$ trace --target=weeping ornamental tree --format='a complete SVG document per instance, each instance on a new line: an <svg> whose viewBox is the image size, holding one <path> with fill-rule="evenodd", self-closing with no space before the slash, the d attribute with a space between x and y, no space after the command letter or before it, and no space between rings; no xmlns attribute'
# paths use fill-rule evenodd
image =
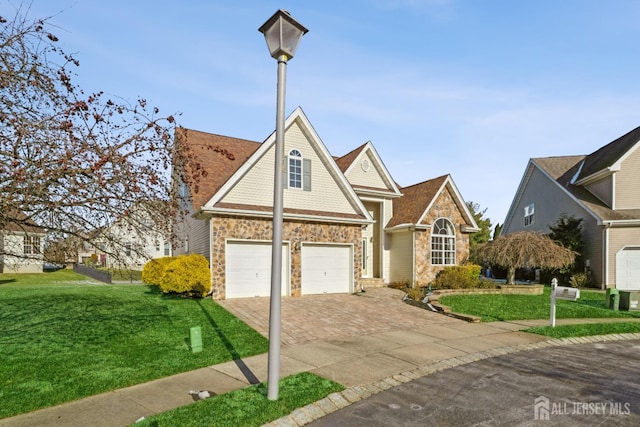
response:
<svg viewBox="0 0 640 427"><path fill-rule="evenodd" d="M482 248L481 257L491 265L498 265L507 269L507 284L515 284L515 273L517 268L532 268L555 269L567 267L573 264L576 254L571 250L557 243L545 234L526 231L522 231L499 237L490 242Z"/></svg>
<svg viewBox="0 0 640 427"><path fill-rule="evenodd" d="M27 225L35 224L46 232L51 244L78 245L95 237L106 225L124 221L130 229L144 231L149 229L150 219L157 230L165 230L175 208L169 200L170 178L169 170L173 145L174 117L160 114L157 108L150 107L144 99L126 101L100 92L86 93L74 83L80 61L61 49L47 19L29 20L18 7L14 18L0 17L0 230L17 229L28 232ZM116 249L124 243L113 240L114 255L123 252ZM133 215L132 208L146 210L145 215Z"/></svg>

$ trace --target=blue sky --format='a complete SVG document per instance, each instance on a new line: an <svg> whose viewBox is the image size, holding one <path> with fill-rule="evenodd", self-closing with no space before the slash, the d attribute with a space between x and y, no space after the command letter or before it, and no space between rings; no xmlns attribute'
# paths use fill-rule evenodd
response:
<svg viewBox="0 0 640 427"><path fill-rule="evenodd" d="M30 18L51 16L63 46L80 60L78 83L87 90L99 90L131 100L141 96L167 113L180 112L179 124L189 128L262 142L275 128L276 62L269 56L264 38L257 30L278 8L286 9L309 30L287 70L287 114L301 106L332 155L343 155L367 141L372 141L395 180L403 187L449 173L465 199L479 203L493 223L503 222L529 157L587 154L640 125L639 45L640 35L640 2L632 0L450 0L260 1L32 0ZM0 15L10 16L16 3L0 0Z"/></svg>

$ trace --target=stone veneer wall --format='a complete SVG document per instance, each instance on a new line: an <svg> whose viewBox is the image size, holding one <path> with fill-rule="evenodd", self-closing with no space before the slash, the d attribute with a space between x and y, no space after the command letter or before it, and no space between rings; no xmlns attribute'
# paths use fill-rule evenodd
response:
<svg viewBox="0 0 640 427"><path fill-rule="evenodd" d="M448 190L440 194L424 219L422 224L432 225L439 218L447 218L453 223L456 235L456 263L459 264L467 259L469 255L469 234L460 232L460 226L467 224ZM430 282L434 280L438 272L445 268L445 266L431 265L431 230L428 231L416 232L416 281L418 285L425 286Z"/></svg>
<svg viewBox="0 0 640 427"><path fill-rule="evenodd" d="M352 244L354 256L353 262L354 288L358 286L361 275L361 266L362 251L361 244L362 232L360 224L350 225L297 221L285 221L283 225L283 241L289 241L291 268L290 276L292 296L301 296L301 261L300 242L335 243L343 243ZM211 219L210 225L212 234L211 251L213 299L222 299L226 298L225 289L225 243L227 239L254 240L268 241L272 238L272 219L252 219L240 217L216 217Z"/></svg>

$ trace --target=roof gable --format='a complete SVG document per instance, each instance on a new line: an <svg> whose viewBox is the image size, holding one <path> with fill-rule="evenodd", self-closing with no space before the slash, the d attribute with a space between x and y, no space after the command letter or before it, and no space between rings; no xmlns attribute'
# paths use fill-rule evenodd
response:
<svg viewBox="0 0 640 427"><path fill-rule="evenodd" d="M599 225L605 222L621 222L638 221L640 217L640 209L616 210L612 209L581 185L576 185L572 183L583 165L584 156L565 156L561 157L531 158L522 178L504 222L503 231L508 229L516 214L515 210L526 190L530 178L534 169L538 170L548 179L550 184L559 187L566 196L580 206L596 220Z"/></svg>
<svg viewBox="0 0 640 427"><path fill-rule="evenodd" d="M445 175L407 187L401 188L403 196L393 201L393 208L394 214L387 226L389 228L415 225L420 224L432 207L435 201L440 194L447 189L451 192L457 207L465 220L470 227L470 231L477 231L478 227L473 218L452 179L450 175Z"/></svg>
<svg viewBox="0 0 640 427"><path fill-rule="evenodd" d="M299 190L285 190L284 205L285 217L306 216L317 216L338 218L370 222L371 218L345 177L315 131L302 109L298 107L285 121L285 156L293 147L302 152L304 158L312 159L313 184L310 193ZM228 210L233 211L251 211L256 214L270 214L273 201L273 173L275 157L275 131L234 170L231 174L207 201L202 206L204 211Z"/></svg>
<svg viewBox="0 0 640 427"><path fill-rule="evenodd" d="M369 141L342 157L336 160L336 162L351 185L359 192L381 192L390 193L397 198L401 195L400 190L387 169L372 143Z"/></svg>

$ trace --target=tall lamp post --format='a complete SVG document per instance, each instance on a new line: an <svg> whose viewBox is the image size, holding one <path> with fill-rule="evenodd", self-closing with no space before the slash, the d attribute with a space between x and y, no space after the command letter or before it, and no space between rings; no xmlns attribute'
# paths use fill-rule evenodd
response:
<svg viewBox="0 0 640 427"><path fill-rule="evenodd" d="M280 370L281 312L282 260L283 193L284 129L285 89L286 69L287 61L294 56L298 45L302 37L308 30L294 19L285 11L279 10L258 29L264 34L268 47L271 56L278 61L277 95L274 188L272 250L269 333L268 374L267 380L268 384L267 396L269 400L278 400Z"/></svg>

